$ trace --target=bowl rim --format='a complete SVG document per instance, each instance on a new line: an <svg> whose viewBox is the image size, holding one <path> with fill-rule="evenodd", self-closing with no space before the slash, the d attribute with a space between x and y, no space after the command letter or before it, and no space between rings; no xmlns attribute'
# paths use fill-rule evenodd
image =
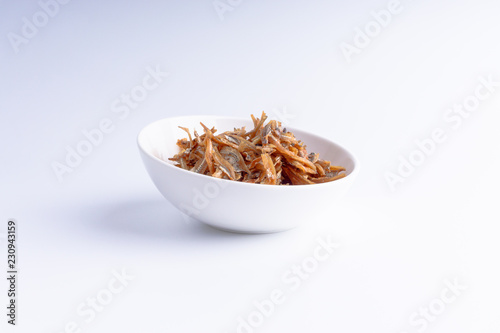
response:
<svg viewBox="0 0 500 333"><path fill-rule="evenodd" d="M335 182L338 184L353 180L359 172L360 168L359 162L355 155L343 146L329 139L307 131L296 128L292 126L286 126L287 130L295 134L295 132L301 132L320 140L325 141L329 144L336 146L345 152L353 162L353 168L351 172L343 178L333 181L324 183L305 185L285 185L281 186L277 185L261 184L247 183L226 179L217 178L182 169L155 156L146 150L141 144L141 137L143 137L148 129L157 123L192 118L209 118L215 120L219 119L249 122L250 121L246 118L230 116L210 115L191 115L187 116L178 116L163 118L150 123L143 127L139 132L136 141L140 151L150 158L174 170L188 174L194 177L201 177L205 180L211 180L215 182L221 181L230 184L238 184L242 186L262 186L262 189L268 189L291 188L295 189L304 188L315 188L329 186L334 186Z"/></svg>

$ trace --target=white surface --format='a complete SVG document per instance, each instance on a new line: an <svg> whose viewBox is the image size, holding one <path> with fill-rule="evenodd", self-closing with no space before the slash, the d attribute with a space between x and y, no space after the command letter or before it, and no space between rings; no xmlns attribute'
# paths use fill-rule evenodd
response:
<svg viewBox="0 0 500 333"><path fill-rule="evenodd" d="M254 302L269 298L274 289L285 291L285 299L255 332L419 332L409 321L414 312L431 304L437 307L448 278L468 286L424 331L429 332L500 332L498 252L499 125L500 86L460 123L444 121L447 109L473 95L483 76L500 81L499 6L495 1L402 1L403 10L348 64L340 49L341 42L352 43L356 31L374 20L370 12L387 8L386 1L280 1L243 1L220 20L210 1L69 2L15 54L6 34L21 33L22 21L41 10L36 1L0 1L0 140L1 144L0 219L3 225L12 216L19 222L19 326L7 327L2 309L1 332L61 332L73 320L83 332L236 332L239 316L246 318L255 310ZM347 197L337 206L335 219L309 221L307 225L285 233L253 236L224 233L202 225L188 224L159 194L143 169L136 146L136 134L148 123L165 117L195 114L215 114L244 117L265 110L287 120L293 126L317 133L352 149L364 167ZM81 131L97 128L107 117L115 127L60 183L50 165L55 161L64 162L67 146L74 149L84 137ZM435 128L443 129L447 138L392 192L383 175L397 170L399 154L406 158L418 148L413 141L431 138ZM341 244L294 292L282 279L293 265L308 262L318 245L316 238L330 236ZM113 271L123 269L136 277L92 320L76 313L81 304L114 282ZM130 113L119 99L144 81L152 91ZM1 279L0 303L5 304L5 279ZM163 73L154 82L147 76L156 69Z"/></svg>

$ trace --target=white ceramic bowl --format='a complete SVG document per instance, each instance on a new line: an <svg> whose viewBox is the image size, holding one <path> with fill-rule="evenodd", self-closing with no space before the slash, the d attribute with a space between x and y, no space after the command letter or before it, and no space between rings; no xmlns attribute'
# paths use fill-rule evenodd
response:
<svg viewBox="0 0 500 333"><path fill-rule="evenodd" d="M168 159L178 153L177 140L188 135L177 126L182 126L203 133L200 121L210 128L214 126L219 133L244 126L249 130L253 128L253 123L248 119L213 116L184 116L159 120L145 127L138 136L138 146L145 166L156 187L167 200L184 213L193 218L216 228L234 232L253 233L269 233L287 230L316 218L333 215L337 199L343 196L351 186L359 170L358 164L354 156L338 144L310 133L287 127L295 136L306 144L308 152L320 153L320 158L331 161L333 165L345 166L347 176L341 179L323 184L282 186L244 183L210 177L178 168Z"/></svg>

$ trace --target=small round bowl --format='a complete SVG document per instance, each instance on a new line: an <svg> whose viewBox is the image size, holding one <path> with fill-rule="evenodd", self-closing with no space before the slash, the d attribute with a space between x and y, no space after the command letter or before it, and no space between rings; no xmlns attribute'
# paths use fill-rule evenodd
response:
<svg viewBox="0 0 500 333"><path fill-rule="evenodd" d="M147 126L138 134L138 145L143 162L153 182L164 197L184 214L213 227L227 231L245 233L269 233L287 230L314 219L331 216L335 209L336 201L345 194L352 184L359 170L356 158L348 151L339 145L319 136L289 127L286 128L307 145L308 152L319 153L321 159L331 161L333 165L345 166L347 176L331 182L311 185L292 185L284 186L274 185L252 184L216 178L178 168L168 159L178 153L179 149L176 143L178 139L187 137L186 133L177 126L183 126L202 134L201 122L210 128L215 127L218 133L245 126L250 131L253 127L252 121L246 119L215 116L183 116L159 120Z"/></svg>

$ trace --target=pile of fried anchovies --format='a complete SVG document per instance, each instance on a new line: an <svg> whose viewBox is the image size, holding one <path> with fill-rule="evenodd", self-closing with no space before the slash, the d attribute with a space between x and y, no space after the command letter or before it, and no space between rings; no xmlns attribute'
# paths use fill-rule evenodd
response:
<svg viewBox="0 0 500 333"><path fill-rule="evenodd" d="M201 123L205 134L199 135L195 130L193 139L188 128L178 127L187 132L189 138L180 139L177 143L181 151L169 160L175 161L177 167L213 177L250 183L276 185L300 185L330 182L345 177L345 168L331 165L331 162L320 159L317 153L308 154L305 144L295 138L293 134L282 127L281 123L275 120L271 120L266 124L267 115L263 112L260 119L251 115L254 125L253 130L246 132L245 127L239 128L216 135L217 130L214 128L210 129Z"/></svg>

